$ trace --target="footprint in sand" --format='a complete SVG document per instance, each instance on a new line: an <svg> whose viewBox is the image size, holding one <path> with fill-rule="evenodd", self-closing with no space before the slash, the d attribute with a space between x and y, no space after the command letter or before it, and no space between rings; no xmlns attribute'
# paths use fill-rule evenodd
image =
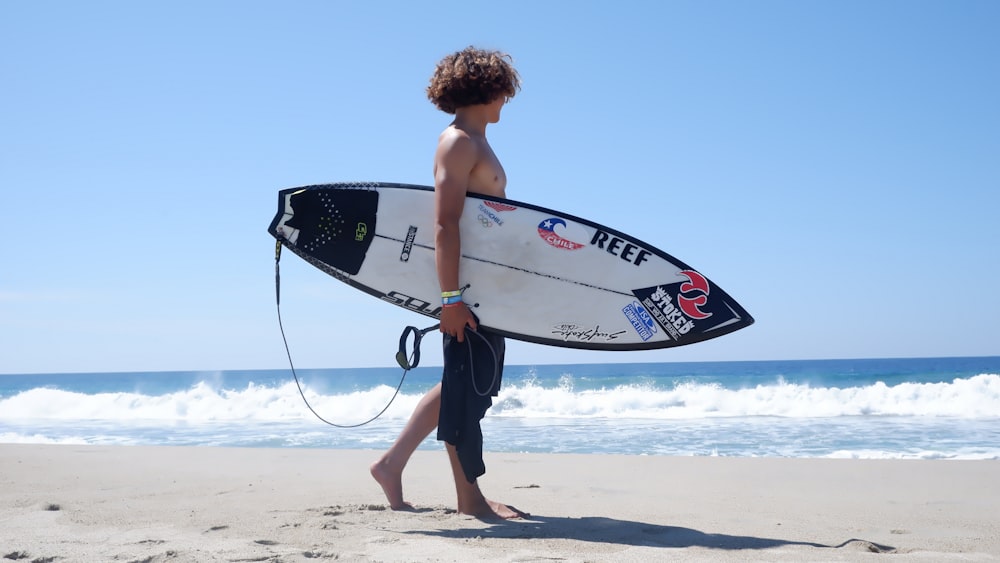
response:
<svg viewBox="0 0 1000 563"><path fill-rule="evenodd" d="M278 541L266 540L255 540L254 543L261 545L267 546L271 546L278 545Z"/></svg>

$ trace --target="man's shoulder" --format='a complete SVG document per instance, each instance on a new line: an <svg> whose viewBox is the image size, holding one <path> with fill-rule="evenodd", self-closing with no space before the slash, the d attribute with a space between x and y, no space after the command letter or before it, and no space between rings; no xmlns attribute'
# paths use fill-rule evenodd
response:
<svg viewBox="0 0 1000 563"><path fill-rule="evenodd" d="M464 144L466 143L476 145L475 140L471 134L463 129L455 126L450 126L444 130L439 137L439 144Z"/></svg>
<svg viewBox="0 0 1000 563"><path fill-rule="evenodd" d="M438 151L446 153L456 153L471 156L475 156L480 151L480 144L475 138L466 131L453 127L449 127L442 132L439 138L438 145Z"/></svg>

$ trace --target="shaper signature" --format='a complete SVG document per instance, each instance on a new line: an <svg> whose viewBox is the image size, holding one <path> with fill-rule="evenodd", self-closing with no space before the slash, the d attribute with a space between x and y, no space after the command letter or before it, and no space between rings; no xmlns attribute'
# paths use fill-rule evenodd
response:
<svg viewBox="0 0 1000 563"><path fill-rule="evenodd" d="M569 323L562 323L553 326L552 333L561 336L565 342L571 339L583 342L588 342L597 339L602 339L605 341L611 341L616 339L627 331L623 330L615 332L602 331L599 325L590 328L586 328L580 325Z"/></svg>

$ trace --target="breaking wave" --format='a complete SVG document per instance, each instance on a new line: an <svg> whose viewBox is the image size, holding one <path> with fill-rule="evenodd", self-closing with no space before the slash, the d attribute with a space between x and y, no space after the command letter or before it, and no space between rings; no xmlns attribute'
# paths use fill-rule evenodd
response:
<svg viewBox="0 0 1000 563"><path fill-rule="evenodd" d="M1000 418L1000 374L983 374L939 383L874 384L855 387L819 387L782 381L734 390L717 384L682 382L670 387L633 383L598 389L576 389L572 377L564 377L556 387L545 387L530 380L505 383L487 416L507 418L593 418L673 420L736 417L824 418L870 416ZM85 393L44 387L29 389L0 399L0 420L149 420L191 422L214 421L293 421L313 417L304 406L294 381L273 385L250 384L240 389L221 389L211 382L201 381L186 389L156 395L126 392ZM348 423L365 420L381 410L391 398L395 388L379 384L370 388L340 392L320 392L306 386L304 391L311 405L325 417ZM388 419L406 419L419 400L422 393L401 393L384 416Z"/></svg>

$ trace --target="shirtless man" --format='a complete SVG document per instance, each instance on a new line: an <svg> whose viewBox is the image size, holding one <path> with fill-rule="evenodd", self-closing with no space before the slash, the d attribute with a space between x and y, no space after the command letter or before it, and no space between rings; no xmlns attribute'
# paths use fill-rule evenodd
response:
<svg viewBox="0 0 1000 563"><path fill-rule="evenodd" d="M440 135L434 159L436 234L436 263L443 305L440 321L440 331L463 343L467 326L471 330L478 329L475 318L457 293L461 287L459 267L460 245L459 221L468 192L500 197L505 197L506 176L486 137L486 125L499 122L501 109L520 87L519 77L507 54L468 47L439 61L427 91L428 98L441 110L454 115L455 119ZM371 475L381 486L393 510L412 508L402 498L402 472L415 449L438 426L443 386L439 383L422 398L397 441L370 468ZM460 513L482 517L494 516L507 519L527 515L515 508L485 498L476 482L466 479L454 446L446 442L457 493L457 508Z"/></svg>

